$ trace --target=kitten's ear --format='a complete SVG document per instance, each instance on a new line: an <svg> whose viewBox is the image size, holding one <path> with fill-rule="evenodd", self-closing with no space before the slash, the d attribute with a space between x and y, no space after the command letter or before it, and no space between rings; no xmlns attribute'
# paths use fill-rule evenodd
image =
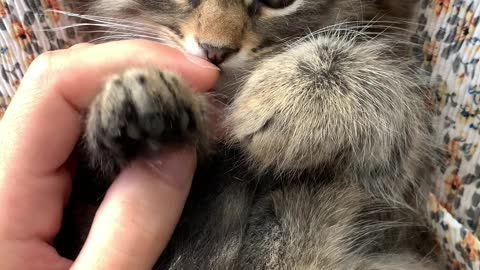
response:
<svg viewBox="0 0 480 270"><path fill-rule="evenodd" d="M416 7L420 1L418 0L374 0L375 4L378 8L380 10L386 13L388 17L399 18L409 18L415 13Z"/></svg>

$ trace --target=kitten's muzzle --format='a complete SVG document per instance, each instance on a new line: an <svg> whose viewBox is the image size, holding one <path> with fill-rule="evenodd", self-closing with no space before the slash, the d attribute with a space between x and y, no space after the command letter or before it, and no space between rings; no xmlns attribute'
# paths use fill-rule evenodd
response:
<svg viewBox="0 0 480 270"><path fill-rule="evenodd" d="M239 51L239 49L237 48L223 47L218 47L205 43L201 43L200 46L205 52L205 54L210 62L216 65L218 65L222 63L226 58L235 53Z"/></svg>

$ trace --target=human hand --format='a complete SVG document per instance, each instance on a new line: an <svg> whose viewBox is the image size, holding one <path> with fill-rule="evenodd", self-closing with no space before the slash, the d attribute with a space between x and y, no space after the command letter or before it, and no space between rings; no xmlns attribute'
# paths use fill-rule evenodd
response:
<svg viewBox="0 0 480 270"><path fill-rule="evenodd" d="M86 243L76 261L72 262L59 256L51 245L60 228L64 207L67 203L71 187L72 165L71 153L81 134L81 115L101 88L103 82L108 76L122 71L132 66L153 66L177 72L196 90L205 91L211 88L219 73L206 62L192 63L176 50L147 41L120 41L99 45L80 45L70 49L46 53L35 60L26 73L17 93L0 123L0 222L0 257L1 269L87 269L151 269L167 243L178 220L188 193L196 164L194 152L186 148L160 156L161 166L153 167L143 161L136 161L119 175L110 188L98 211Z"/></svg>

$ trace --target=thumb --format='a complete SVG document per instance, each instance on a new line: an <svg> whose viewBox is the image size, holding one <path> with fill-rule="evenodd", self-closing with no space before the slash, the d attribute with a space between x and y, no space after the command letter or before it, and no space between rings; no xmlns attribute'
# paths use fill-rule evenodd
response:
<svg viewBox="0 0 480 270"><path fill-rule="evenodd" d="M90 233L84 246L72 269L114 269L118 270L131 269L151 269L170 239L181 213L190 188L196 164L196 159L193 149L184 148L165 152L155 160L140 160L133 162L131 166L123 171L111 186L95 217Z"/></svg>

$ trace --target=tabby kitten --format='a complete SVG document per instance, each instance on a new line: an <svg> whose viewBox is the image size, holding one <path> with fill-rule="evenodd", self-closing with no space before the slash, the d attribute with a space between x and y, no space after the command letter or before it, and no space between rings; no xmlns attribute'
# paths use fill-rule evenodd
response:
<svg viewBox="0 0 480 270"><path fill-rule="evenodd" d="M425 225L423 207L432 167L431 120L419 74L408 57L410 20L417 1L375 0L73 0L75 12L155 25L165 43L176 46L187 53L207 59L221 68L221 77L214 92L227 106L224 118L226 134L222 142L214 142L208 124L210 104L205 94L193 93L180 77L164 70L132 69L111 78L91 106L86 121L83 152L90 158L90 171L99 171L110 180L133 158L157 151L167 144L182 142L194 145L202 156L183 215L167 250L158 260L157 269L310 269L335 270L438 269L426 255L433 245ZM77 222L87 206L94 207L106 181L91 183L79 176L57 245L61 253L74 257L78 250L68 250L73 246L80 247L79 237L88 227Z"/></svg>

